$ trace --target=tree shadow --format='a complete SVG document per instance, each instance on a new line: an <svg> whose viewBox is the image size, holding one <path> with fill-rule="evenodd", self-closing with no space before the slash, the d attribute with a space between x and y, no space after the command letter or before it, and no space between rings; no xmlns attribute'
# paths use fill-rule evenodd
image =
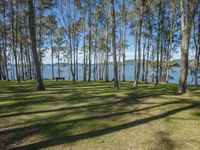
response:
<svg viewBox="0 0 200 150"><path fill-rule="evenodd" d="M5 112L0 115L0 119L11 119L15 117L20 118L24 116L36 116L36 118L30 118L27 122L14 124L10 127L0 129L0 138L5 137L3 142L5 147L9 149L38 149L61 144L74 142L86 139L100 136L148 123L152 121L162 119L182 111L194 108L199 108L199 103L186 100L188 99L181 99L170 101L152 101L154 102L145 101L144 98L157 98L161 95L174 95L176 90L175 86L162 85L158 88L150 85L143 85L136 89L131 89L133 88L124 82L123 85L119 91L110 90L111 83L92 83L92 86L83 82L69 83L61 83L63 84L57 83L54 84L50 83L47 88L52 94L45 94L41 96L39 92L34 92L34 97L30 99L29 94L31 93L22 94L13 92L11 95L16 98L19 102L4 105L0 105L1 112ZM166 111L163 113L155 115L143 116L133 121L127 120L122 122L116 121L110 124L104 120L111 120L114 118L121 119L128 115L133 116L137 114L149 113L147 112L164 106L171 108L172 110ZM37 135L38 134L46 135L47 139L31 143L27 143L23 145L14 144L31 136ZM51 104L51 109L27 110L27 106L31 105L33 108L47 103ZM76 127L82 125L87 129L78 134L72 132ZM83 114L83 116L72 119L68 118L69 116L75 114ZM87 122L93 124L99 121L103 121L99 124L95 124L95 128L83 123ZM66 104L59 108L53 108L56 103ZM9 91L15 91L15 87L9 86ZM72 92L66 96L59 98L66 92ZM179 108L172 109L171 105L177 105ZM39 116L47 113L55 115L48 115L40 117ZM22 89L27 88L28 84L19 88ZM117 92L121 93L126 96L120 96ZM56 131L56 135L50 133ZM64 87L68 85L73 87Z"/></svg>
<svg viewBox="0 0 200 150"><path fill-rule="evenodd" d="M126 123L115 126L102 129L98 130L95 130L84 133L68 136L67 136L60 138L55 138L39 142L23 146L15 147L10 149L20 150L35 149L47 148L46 147L58 145L66 143L76 142L77 141L95 137L100 136L107 134L108 134L122 130L133 127L148 123L152 121L153 121L164 118L182 111L194 108L200 107L200 104L198 103L196 104L192 104L188 106L183 107L168 111L164 113L154 116L141 119ZM173 145L172 143L170 147L174 146Z"/></svg>

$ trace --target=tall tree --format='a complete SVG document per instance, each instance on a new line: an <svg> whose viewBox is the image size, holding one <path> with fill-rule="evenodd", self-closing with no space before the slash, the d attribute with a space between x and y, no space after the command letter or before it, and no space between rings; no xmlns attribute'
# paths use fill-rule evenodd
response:
<svg viewBox="0 0 200 150"><path fill-rule="evenodd" d="M181 29L182 33L181 48L181 56L180 67L179 82L178 89L178 93L181 94L185 93L187 89L187 84L188 66L188 56L189 50L190 36L192 24L192 10L194 6L194 1L192 0L180 0L181 14ZM185 11L186 10L188 11Z"/></svg>
<svg viewBox="0 0 200 150"><path fill-rule="evenodd" d="M109 13L108 15L109 7L108 0L106 0L106 53L105 68L105 79L107 83L109 79L109 66L108 62L109 56L109 47L108 43L109 39L107 38L109 38L108 34L109 36L109 28L108 30L109 26L109 16L108 18Z"/></svg>
<svg viewBox="0 0 200 150"><path fill-rule="evenodd" d="M5 0L3 0L3 22L4 32L3 33L4 37L4 41L3 44L4 42L3 48L4 46L3 52L4 62L3 66L4 70L3 68L4 72L4 77L3 75L4 80L10 81L9 80L8 70L7 59L7 53L6 55L7 51L7 34L6 19L6 5Z"/></svg>
<svg viewBox="0 0 200 150"><path fill-rule="evenodd" d="M161 16L160 18L161 12L161 4L162 6L161 0L160 0L158 4L158 12L157 27L157 31L158 29L157 34L157 42L156 57L156 81L155 86L157 86L159 81L159 59L160 45L160 23L161 21L160 20Z"/></svg>
<svg viewBox="0 0 200 150"><path fill-rule="evenodd" d="M29 10L29 26L31 41L32 51L34 63L36 74L37 86L37 90L45 90L45 89L42 78L41 73L41 71L39 59L37 51L36 40L36 36L35 19L35 14L33 0L28 0Z"/></svg>
<svg viewBox="0 0 200 150"><path fill-rule="evenodd" d="M91 3L90 1L89 6L89 17L88 22L89 20L88 24L89 22L89 42L88 40L89 44L89 55L88 53L89 60L89 64L88 68L89 66L88 71L88 79L89 83L91 79L91 49L92 45L90 44L92 44L91 39L92 41L91 37L92 39L92 32L91 34L92 28L91 30L92 26L91 13L92 13L91 10L92 12Z"/></svg>
<svg viewBox="0 0 200 150"><path fill-rule="evenodd" d="M198 71L199 67L200 53L200 12L198 10L200 7L200 3L196 3L196 6L194 10L193 17L193 37L195 49L194 64L195 69L194 76L195 80L194 78L194 84L197 85L198 85ZM196 18L197 23L195 21L195 16L197 13L197 20ZM197 33L196 31L197 29ZM197 28L196 26L197 25Z"/></svg>
<svg viewBox="0 0 200 150"><path fill-rule="evenodd" d="M123 41L122 46L123 44L122 57L122 81L125 82L125 57L126 43L126 33L127 19L127 13L126 4L126 0L123 1L123 7L122 5L123 11L122 9L123 23Z"/></svg>
<svg viewBox="0 0 200 150"><path fill-rule="evenodd" d="M148 21L148 31L147 36L148 36L147 51L147 57L145 69L145 83L149 82L148 81L148 77L149 67L149 62L150 48L150 43L152 31L152 25L151 21L152 23L151 19L152 17L150 15L149 10L147 11Z"/></svg>
<svg viewBox="0 0 200 150"><path fill-rule="evenodd" d="M111 6L111 12L112 28L112 48L113 54L114 70L114 89L118 89L117 90L119 89L118 76L118 69L117 65L116 50L116 29L115 14L115 7L114 0L110 0Z"/></svg>

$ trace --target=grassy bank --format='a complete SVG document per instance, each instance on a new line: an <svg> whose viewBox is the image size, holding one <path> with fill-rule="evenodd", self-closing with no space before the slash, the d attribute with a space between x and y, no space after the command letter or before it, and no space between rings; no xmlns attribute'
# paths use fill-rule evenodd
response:
<svg viewBox="0 0 200 150"><path fill-rule="evenodd" d="M78 149L82 150L95 149L109 150L134 149L140 150L149 149L178 149L176 150L200 149L200 87L190 87L192 93L181 96L176 95L177 85L171 84L162 84L155 88L153 84L142 84L137 89L133 89L131 82L120 83L120 90L116 91L112 89L112 83L98 82L90 82L92 83L80 82L73 83L67 81L63 82L45 81L46 91L35 91L35 82L29 81L18 84L12 81L10 82L0 82L0 149Z"/></svg>

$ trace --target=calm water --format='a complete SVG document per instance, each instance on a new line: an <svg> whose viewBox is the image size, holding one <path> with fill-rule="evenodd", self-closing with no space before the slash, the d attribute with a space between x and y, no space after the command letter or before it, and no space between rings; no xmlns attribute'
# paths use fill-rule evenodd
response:
<svg viewBox="0 0 200 150"><path fill-rule="evenodd" d="M171 83L175 83L177 84L179 80L179 67L171 67L169 73L170 76L169 81ZM127 64L125 68L125 79L128 80L133 80L134 78L134 65L132 64ZM44 65L42 69L42 75L44 79L52 79L52 72L51 65ZM65 67L61 67L61 77L63 77L67 80L69 79L68 67L66 65ZM83 67L80 63L78 66L78 80L83 80ZM113 65L109 65L109 80L112 80L114 77ZM194 78L194 76L192 75L188 75L188 84L193 84ZM54 65L54 77L58 77L58 66L56 65ZM152 81L152 69L149 69L148 80L148 81ZM93 80L93 68L94 66L92 64L92 71L91 80ZM10 80L11 78L11 69L9 69L9 70ZM141 73L140 77L142 77L142 71L141 69ZM200 76L198 80L200 84ZM71 77L70 77L71 80L73 78ZM122 76L121 74L121 78L122 80ZM8 67L11 68L11 67L12 66ZM13 78L16 79L16 77ZM71 76L71 74L69 75ZM121 69L122 71L122 68ZM154 74L155 76L155 73ZM155 80L155 77L154 78Z"/></svg>
<svg viewBox="0 0 200 150"><path fill-rule="evenodd" d="M170 77L169 82L172 83L178 83L179 79L179 67L172 67L170 70ZM134 78L134 65L132 64L128 64L127 66L126 64L125 75L126 80L133 80ZM43 71L43 78L46 79L51 79L52 77L52 75L51 66L44 66ZM65 67L61 67L62 72L61 73L61 77L65 77L66 81L68 78L68 68L67 66ZM83 80L83 69L82 65L79 64L78 66L79 70L78 75L79 80ZM112 80L113 78L113 65L109 65L109 79ZM193 80L193 78L190 74L188 77L188 83L191 84L192 84ZM55 65L54 68L55 77L57 77L58 76L57 65ZM152 78L152 69L150 69L149 72L149 76L148 78L150 82ZM92 67L92 73L91 78L93 81L93 64ZM142 70L141 73L140 77L142 77ZM200 79L199 77L199 81L200 83ZM122 74L121 77L122 79Z"/></svg>

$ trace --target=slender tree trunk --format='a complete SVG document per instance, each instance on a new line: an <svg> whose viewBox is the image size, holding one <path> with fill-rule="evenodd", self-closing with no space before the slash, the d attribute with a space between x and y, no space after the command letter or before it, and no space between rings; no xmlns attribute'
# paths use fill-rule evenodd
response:
<svg viewBox="0 0 200 150"><path fill-rule="evenodd" d="M99 70L99 80L101 80L101 69L102 71L101 64L101 55L99 53L98 57L99 55L99 64L98 62Z"/></svg>
<svg viewBox="0 0 200 150"><path fill-rule="evenodd" d="M70 74L71 76L70 71L70 58L69 56L67 61L68 71L68 79L70 82Z"/></svg>
<svg viewBox="0 0 200 150"><path fill-rule="evenodd" d="M78 33L77 34L76 47L76 80L78 80L78 68L79 70L78 65L78 50L79 46Z"/></svg>
<svg viewBox="0 0 200 150"><path fill-rule="evenodd" d="M25 76L23 75L25 75L24 71L24 67L23 54L23 49L21 41L20 44L20 48L21 62L21 68L22 76L22 80L25 80ZM21 33L21 32L20 31L20 33Z"/></svg>
<svg viewBox="0 0 200 150"><path fill-rule="evenodd" d="M54 59L53 58L54 54L53 41L53 30L51 36L51 42L50 40L51 46L51 62L52 76L53 81L54 79Z"/></svg>
<svg viewBox="0 0 200 150"><path fill-rule="evenodd" d="M86 20L84 15L84 25L83 24L84 28L84 34L83 45L84 43L83 48L83 80L86 81L86 34L85 36L86 28L85 30L86 26L85 28L86 21L85 20Z"/></svg>
<svg viewBox="0 0 200 150"><path fill-rule="evenodd" d="M158 27L157 36L157 43L156 58L156 81L155 86L158 86L159 80L159 57L160 43L160 21L161 7L161 0L160 0L159 5L158 20L158 24L157 29Z"/></svg>
<svg viewBox="0 0 200 150"><path fill-rule="evenodd" d="M133 87L137 87L137 42L138 34L136 30L135 37L135 43L134 41L135 45L135 52L134 57L135 55L134 60L134 80Z"/></svg>
<svg viewBox="0 0 200 150"><path fill-rule="evenodd" d="M161 21L162 26L161 30L161 34L160 37L161 35L160 39L161 43L160 41L160 73L159 78L160 76L160 81L163 82L163 67L164 53L164 47L163 49L164 45L164 41L162 40L166 40L164 38L164 31L165 33L164 28L165 20L164 22L165 18L164 16L165 12L165 9L163 9L161 15L162 13L161 18L162 16Z"/></svg>
<svg viewBox="0 0 200 150"><path fill-rule="evenodd" d="M22 38L19 42L20 46L20 52L21 62L21 66L22 80L25 80L25 76L24 63L24 54L23 47ZM21 36L22 34L22 21L20 17L19 20L19 25L20 23L19 28L19 32Z"/></svg>
<svg viewBox="0 0 200 150"><path fill-rule="evenodd" d="M117 64L116 51L116 29L115 14L115 7L114 0L110 0L111 4L111 12L112 28L112 46L113 54L114 70L114 89L118 89L117 90L119 89L118 76L118 68Z"/></svg>
<svg viewBox="0 0 200 150"><path fill-rule="evenodd" d="M2 66L2 46L0 41L0 79L1 81L3 77ZM0 40L1 42L1 37ZM3 39L2 40L3 42Z"/></svg>
<svg viewBox="0 0 200 150"><path fill-rule="evenodd" d="M29 71L29 75L31 81L33 79L32 70L31 56L30 49L28 47L28 57Z"/></svg>
<svg viewBox="0 0 200 150"><path fill-rule="evenodd" d="M26 52L27 64L27 68L28 66L27 70L29 75L29 79L32 80L32 70L31 59L31 55L29 43L27 39L26 38L26 43L24 43L24 47ZM28 29L27 31L28 26L26 26L27 24L27 17L26 19L25 17L23 22L25 26L25 34L27 38L28 36Z"/></svg>
<svg viewBox="0 0 200 150"><path fill-rule="evenodd" d="M101 78L103 81L104 69L105 71L104 58L104 53L102 53L102 64L101 62L102 68Z"/></svg>
<svg viewBox="0 0 200 150"><path fill-rule="evenodd" d="M17 6L16 15L16 19L15 34L15 39L14 37L14 16L13 3L11 7L12 7L12 9L13 13L12 11L13 26L13 32L12 30L13 34L13 41L15 40L15 42L13 42L13 48L14 52L15 63L16 73L17 81L20 82L20 79L18 65L17 61L18 61L17 57L17 53L18 41L18 8L19 8L18 4L18 0L16 0L16 6L17 4L16 8Z"/></svg>
<svg viewBox="0 0 200 150"><path fill-rule="evenodd" d="M24 51L25 49L24 56L24 64L25 76L25 80L31 79L28 77L29 68L28 57L28 52L27 48L26 43L23 43Z"/></svg>
<svg viewBox="0 0 200 150"><path fill-rule="evenodd" d="M109 56L109 52L108 37L108 28L109 24L108 19L108 8L109 10L108 5L108 0L106 0L106 47L107 45L106 49L106 53L105 68L105 81L108 82L109 80L108 74L109 70L109 66L108 62Z"/></svg>
<svg viewBox="0 0 200 150"><path fill-rule="evenodd" d="M72 77L73 82L75 82L75 74L73 70L73 66L72 53L73 49L72 51L72 37L70 29L71 30L70 28L69 31L69 37L70 51L70 69Z"/></svg>
<svg viewBox="0 0 200 150"><path fill-rule="evenodd" d="M137 70L137 74L136 87L138 86L140 75L141 61L141 39L142 25L142 20L143 22L142 15L139 21L138 30L138 42L137 40L138 46L137 45L138 51L138 57Z"/></svg>
<svg viewBox="0 0 200 150"><path fill-rule="evenodd" d="M94 66L93 77L95 82L98 78L97 79L98 74L97 65L97 54L98 46L97 48L98 44L97 46L98 43L97 42L98 38L97 40L98 36L98 24L97 20L98 21L96 17L96 22L95 33L95 42L94 57Z"/></svg>
<svg viewBox="0 0 200 150"><path fill-rule="evenodd" d="M155 59L153 58L151 62L151 67L152 65L151 69L152 67L152 73L151 78L152 76L152 82L156 81L155 80L155 64L154 63Z"/></svg>
<svg viewBox="0 0 200 150"><path fill-rule="evenodd" d="M90 82L91 78L91 45L92 43L91 42L91 37L92 39L91 35L92 37L91 26L92 26L91 19L91 6L90 4L89 13L89 64L88 77L88 82Z"/></svg>
<svg viewBox="0 0 200 150"><path fill-rule="evenodd" d="M187 88L187 84L188 66L188 59L189 47L190 35L192 22L191 18L192 18L191 14L192 14L191 8L192 2L190 2L188 1L186 5L188 11L186 13L185 10L184 4L185 6L184 0L182 0L180 1L181 11L181 21L182 19L181 26L182 33L181 48L181 56L180 69L179 80L178 93L181 94L185 93Z"/></svg>
<svg viewBox="0 0 200 150"><path fill-rule="evenodd" d="M8 68L7 63L7 53L6 55L7 49L7 34L6 19L6 9L5 0L3 0L3 13L4 27L4 48L3 52L4 62L4 66L3 64L4 68L4 78L3 76L4 80L10 81L9 80Z"/></svg>
<svg viewBox="0 0 200 150"><path fill-rule="evenodd" d="M122 81L125 82L125 56L126 42L126 14L127 16L126 11L126 3L125 2L127 1L123 1L123 17L124 23L123 34L124 32L123 36L124 34L123 39L123 44L122 59Z"/></svg>
<svg viewBox="0 0 200 150"><path fill-rule="evenodd" d="M149 28L148 39L147 52L147 58L146 63L145 76L145 83L149 82L148 81L148 77L149 67L149 60L150 46L151 34L152 30L151 32L152 29L150 19L149 22Z"/></svg>
<svg viewBox="0 0 200 150"><path fill-rule="evenodd" d="M194 79L195 77L194 82L195 83L193 84L198 85L198 71L199 67L200 51L200 13L199 11L198 18L198 35L197 33L198 38L197 36L198 41L196 40L195 29L195 10L194 8L193 20L193 24L194 28L193 26L194 36L195 51L194 66L195 64L194 68L195 66Z"/></svg>
<svg viewBox="0 0 200 150"><path fill-rule="evenodd" d="M73 68L74 72L73 77L73 81L75 81L76 75L76 35L75 31L76 33L75 28L73 24L73 36L72 34L73 38L72 36L73 42Z"/></svg>
<svg viewBox="0 0 200 150"><path fill-rule="evenodd" d="M174 0L170 0L170 33L169 37L170 35L169 44L169 51L167 53L167 71L166 80L167 84L169 80L169 76L170 62L170 55L172 48L173 37L174 23L174 19L173 15L174 11Z"/></svg>
<svg viewBox="0 0 200 150"><path fill-rule="evenodd" d="M33 56L35 67L36 74L37 84L37 89L39 90L43 90L45 89L44 86L41 74L41 72L39 60L36 47L36 36L35 21L35 16L34 7L33 0L28 0L29 8L29 22L30 34L31 38L32 50Z"/></svg>
<svg viewBox="0 0 200 150"><path fill-rule="evenodd" d="M167 67L166 80L167 84L169 82L169 78L170 74L169 75L170 67L170 49L167 53Z"/></svg>
<svg viewBox="0 0 200 150"><path fill-rule="evenodd" d="M120 33L119 38L119 42L118 55L118 79L120 82L121 78L121 58L122 44L122 40L123 36L122 33L123 35L122 30L122 17L121 15L120 22L120 26L119 33L120 31L119 35Z"/></svg>
<svg viewBox="0 0 200 150"><path fill-rule="evenodd" d="M60 78L61 77L60 74L61 71L60 66L60 45L58 48L58 77Z"/></svg>
<svg viewBox="0 0 200 150"><path fill-rule="evenodd" d="M146 38L145 40L144 38L145 42L143 46L143 58L142 62L143 60L142 67L143 68L142 75L142 81L144 81L145 75L145 62L146 64L145 59L145 54L146 42Z"/></svg>

